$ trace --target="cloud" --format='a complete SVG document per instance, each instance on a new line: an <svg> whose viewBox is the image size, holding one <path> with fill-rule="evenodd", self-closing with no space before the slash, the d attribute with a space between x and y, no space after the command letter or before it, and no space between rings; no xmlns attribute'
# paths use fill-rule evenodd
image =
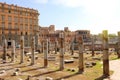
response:
<svg viewBox="0 0 120 80"><path fill-rule="evenodd" d="M62 5L68 7L77 7L81 6L81 2L83 1L79 0L52 0L53 3L58 5Z"/></svg>
<svg viewBox="0 0 120 80"><path fill-rule="evenodd" d="M120 30L118 29L120 26L120 7L119 3L120 5L120 0L52 0L53 3L57 5L60 5L65 7L74 8L82 7L84 9L85 19L86 24L83 25L88 27L86 28L89 29L94 33L97 33L99 31L100 33L100 30L108 29L110 32L114 32ZM82 25L81 23L80 25ZM89 23L91 24L88 24Z"/></svg>
<svg viewBox="0 0 120 80"><path fill-rule="evenodd" d="M34 0L36 4L37 3L44 4L48 3L48 0Z"/></svg>
<svg viewBox="0 0 120 80"><path fill-rule="evenodd" d="M89 29L94 33L100 32L102 30L107 29L111 32L117 31L120 29L118 29L120 26L120 7L119 3L120 5L120 0L39 0L35 0L36 2L41 3L48 3L48 1L51 2L49 3L55 5L59 6L63 6L69 8L82 8L83 10L84 16L85 14L84 19L85 20L81 22L85 22L84 23L78 24L75 25L85 26L85 29ZM82 20L78 20L80 21Z"/></svg>

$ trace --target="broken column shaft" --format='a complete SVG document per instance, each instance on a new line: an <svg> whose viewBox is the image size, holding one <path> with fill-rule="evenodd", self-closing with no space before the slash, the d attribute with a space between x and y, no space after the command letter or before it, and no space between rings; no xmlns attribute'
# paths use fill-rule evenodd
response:
<svg viewBox="0 0 120 80"><path fill-rule="evenodd" d="M103 76L105 77L109 77L109 60L108 47L108 32L109 31L105 30L103 32Z"/></svg>
<svg viewBox="0 0 120 80"><path fill-rule="evenodd" d="M48 65L48 40L47 38L44 44L44 67L47 67Z"/></svg>
<svg viewBox="0 0 120 80"><path fill-rule="evenodd" d="M72 42L72 46L71 44L72 50L71 55L74 55L74 42Z"/></svg>
<svg viewBox="0 0 120 80"><path fill-rule="evenodd" d="M92 36L92 56L94 56L95 55L94 50L94 36Z"/></svg>
<svg viewBox="0 0 120 80"><path fill-rule="evenodd" d="M118 40L117 49L117 53L119 59L120 57L120 32L118 32Z"/></svg>
<svg viewBox="0 0 120 80"><path fill-rule="evenodd" d="M55 54L57 54L57 39L55 39Z"/></svg>
<svg viewBox="0 0 120 80"><path fill-rule="evenodd" d="M6 63L6 61L7 49L7 40L5 38L4 42L3 51L3 59Z"/></svg>
<svg viewBox="0 0 120 80"><path fill-rule="evenodd" d="M21 52L20 56L21 56L20 64L23 63L24 59L24 36L21 36L21 41L20 39L21 45L20 46Z"/></svg>
<svg viewBox="0 0 120 80"><path fill-rule="evenodd" d="M31 65L34 65L35 61L35 37L32 37L31 50L32 50L31 53L32 51L31 58Z"/></svg>
<svg viewBox="0 0 120 80"><path fill-rule="evenodd" d="M15 60L15 40L12 40L12 60L10 61L14 62Z"/></svg>
<svg viewBox="0 0 120 80"><path fill-rule="evenodd" d="M83 58L84 60L83 55L83 40L81 36L78 37L78 42L79 54L79 63L78 67L79 69L78 73L83 73L84 69L84 62Z"/></svg>
<svg viewBox="0 0 120 80"><path fill-rule="evenodd" d="M63 70L64 68L64 33L63 32L59 34L61 35L59 36L60 40L60 70Z"/></svg>

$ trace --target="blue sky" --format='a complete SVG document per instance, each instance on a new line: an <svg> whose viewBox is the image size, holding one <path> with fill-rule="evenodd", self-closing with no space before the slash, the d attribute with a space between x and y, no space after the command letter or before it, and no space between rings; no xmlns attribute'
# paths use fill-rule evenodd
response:
<svg viewBox="0 0 120 80"><path fill-rule="evenodd" d="M48 26L52 24L54 24L56 27L56 29L64 29L64 27L69 27L69 29L73 31L78 30L90 30L92 34L95 34L103 32L101 31L107 29L109 33L117 33L117 31L120 31L120 0L0 0L0 2L5 2L9 4L16 4L20 6L26 7L33 8L38 10L40 14L39 19L39 25L44 26Z"/></svg>

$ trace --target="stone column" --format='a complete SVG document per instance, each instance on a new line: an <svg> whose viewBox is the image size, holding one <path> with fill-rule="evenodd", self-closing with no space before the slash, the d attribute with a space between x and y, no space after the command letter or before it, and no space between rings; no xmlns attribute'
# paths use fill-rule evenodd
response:
<svg viewBox="0 0 120 80"><path fill-rule="evenodd" d="M50 39L48 39L48 53L50 53L50 52L51 44L50 46L51 42L50 44Z"/></svg>
<svg viewBox="0 0 120 80"><path fill-rule="evenodd" d="M57 54L57 39L55 39L55 54Z"/></svg>
<svg viewBox="0 0 120 80"><path fill-rule="evenodd" d="M32 50L31 53L32 51L31 58L31 65L34 65L35 61L35 37L32 37L31 50Z"/></svg>
<svg viewBox="0 0 120 80"><path fill-rule="evenodd" d="M14 62L15 60L15 40L12 40L12 60L10 61Z"/></svg>
<svg viewBox="0 0 120 80"><path fill-rule="evenodd" d="M3 58L5 64L6 61L7 49L7 40L5 38L3 48Z"/></svg>
<svg viewBox="0 0 120 80"><path fill-rule="evenodd" d="M20 47L21 51L21 56L20 54L21 57L20 64L24 62L24 36L21 36L21 41L20 39L21 43Z"/></svg>
<svg viewBox="0 0 120 80"><path fill-rule="evenodd" d="M42 41L42 53L44 53L44 41Z"/></svg>
<svg viewBox="0 0 120 80"><path fill-rule="evenodd" d="M65 33L61 32L59 37L60 39L60 70L63 70L64 68L64 34Z"/></svg>
<svg viewBox="0 0 120 80"><path fill-rule="evenodd" d="M74 42L72 42L72 54L70 55L74 55Z"/></svg>
<svg viewBox="0 0 120 80"><path fill-rule="evenodd" d="M94 50L94 36L92 36L92 56L94 56L95 55Z"/></svg>
<svg viewBox="0 0 120 80"><path fill-rule="evenodd" d="M109 77L109 61L108 48L108 32L109 31L105 30L103 32L103 76L105 77Z"/></svg>
<svg viewBox="0 0 120 80"><path fill-rule="evenodd" d="M46 39L44 46L44 67L47 67L48 65L48 58L47 60L48 56L48 39Z"/></svg>
<svg viewBox="0 0 120 80"><path fill-rule="evenodd" d="M36 46L35 50L39 50L39 44L40 46L39 37L39 33L36 34L36 39L35 44L36 42Z"/></svg>
<svg viewBox="0 0 120 80"><path fill-rule="evenodd" d="M120 32L118 32L118 40L117 49L117 53L119 59L120 57Z"/></svg>
<svg viewBox="0 0 120 80"><path fill-rule="evenodd" d="M79 54L79 66L78 67L79 69L78 73L83 73L84 69L84 62L83 58L84 60L83 55L83 40L81 36L78 37L78 42Z"/></svg>

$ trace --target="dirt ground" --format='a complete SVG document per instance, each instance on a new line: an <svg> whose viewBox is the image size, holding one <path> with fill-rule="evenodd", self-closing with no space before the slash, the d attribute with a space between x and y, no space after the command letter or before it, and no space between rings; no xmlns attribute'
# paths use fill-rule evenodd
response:
<svg viewBox="0 0 120 80"><path fill-rule="evenodd" d="M85 65L84 68L84 73L81 74L76 72L78 72L78 60L77 58L73 58L73 57L70 53L70 52L65 53L64 57L65 61L66 59L69 60L73 59L75 61L72 63L65 63L64 68L64 70L62 71L59 70L59 65L60 61L59 58L59 54L60 53L56 54L51 53L47 55L49 56L53 56L57 57L54 59L56 60L48 61L48 67L45 68L44 65L44 55L43 53L39 53L34 56L36 56L39 58L35 60L35 64L34 65L30 65L31 61L30 62L29 56L25 56L24 58L24 62L23 64L19 64L20 60L20 54L19 56L20 51L17 51L16 54L15 62L11 62L11 61L12 60L7 58L7 62L6 63L2 63L2 59L1 58L0 65L0 78L4 78L4 80L26 80L30 75L30 79L27 80L29 80L46 80L46 77L50 77L54 79L52 80L63 80L61 79L66 80L103 80L103 78L101 78L102 74L102 66L100 65L98 65L88 68L87 69ZM84 54L84 63L93 61L97 63L100 62L102 61L100 60L93 60L91 56L91 54ZM102 55L101 54L97 54L99 55L97 55L95 56L102 59ZM13 76L14 72L18 72L17 76ZM78 56L78 54L76 51L74 56ZM11 51L7 52L10 53L11 53ZM2 55L2 52L1 53ZM19 71L16 71L17 70Z"/></svg>

